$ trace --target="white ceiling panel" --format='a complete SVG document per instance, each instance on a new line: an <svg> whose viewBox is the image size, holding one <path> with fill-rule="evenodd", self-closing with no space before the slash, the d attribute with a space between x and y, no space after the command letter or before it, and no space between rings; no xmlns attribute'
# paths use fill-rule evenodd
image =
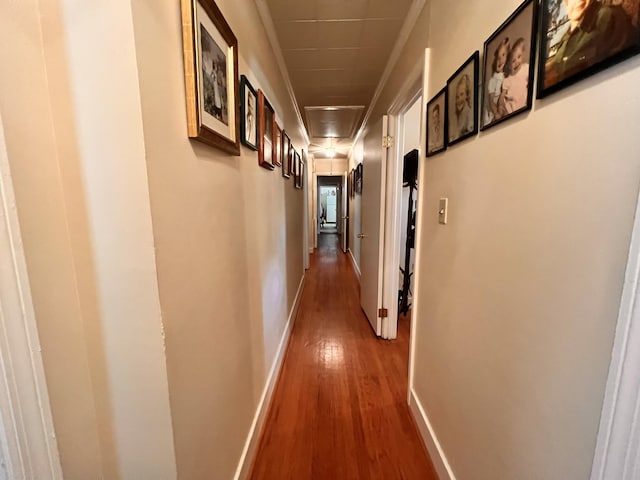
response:
<svg viewBox="0 0 640 480"><path fill-rule="evenodd" d="M336 107L305 107L305 115L309 128L309 133L311 137L318 138L352 138L357 131L364 112L364 106L338 106Z"/></svg>
<svg viewBox="0 0 640 480"><path fill-rule="evenodd" d="M372 99L411 6L420 0L255 0L267 7L272 20L300 112L304 111L303 119L314 144L322 143L330 136L343 138L338 142L343 146L353 141ZM313 107L339 106L331 111Z"/></svg>
<svg viewBox="0 0 640 480"><path fill-rule="evenodd" d="M316 2L316 10L317 18L321 20L340 19L361 19L366 18L368 7L369 9L369 0L320 0Z"/></svg>
<svg viewBox="0 0 640 480"><path fill-rule="evenodd" d="M369 0L367 9L366 18L399 18L404 19L406 16L412 3L412 0Z"/></svg>
<svg viewBox="0 0 640 480"><path fill-rule="evenodd" d="M403 22L403 19L386 19L382 20L376 19L369 19L364 21L362 26L359 47L383 48L386 52L393 44L389 42L389 38L394 38L398 33Z"/></svg>

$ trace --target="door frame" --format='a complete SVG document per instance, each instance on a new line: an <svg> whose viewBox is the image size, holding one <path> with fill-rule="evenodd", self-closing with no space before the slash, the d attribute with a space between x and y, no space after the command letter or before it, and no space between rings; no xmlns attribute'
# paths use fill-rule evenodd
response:
<svg viewBox="0 0 640 480"><path fill-rule="evenodd" d="M33 478L34 472L47 472L50 479L62 479L62 472L51 411L29 282L5 140L3 123L0 116L0 287L0 370L0 445L9 478Z"/></svg>
<svg viewBox="0 0 640 480"><path fill-rule="evenodd" d="M406 213L402 211L402 198L403 146L401 140L404 136L404 116L410 108L423 94L423 82L422 78L423 64L418 62L406 80L388 111L389 121L389 131L395 140L393 148L389 149L386 178L385 193L386 202L384 228L384 258L382 263L383 275L382 287L383 293L382 301L388 312L388 317L382 320L382 339L393 339L397 338L399 276L398 271L402 233L402 220ZM421 136L420 145L424 145L422 141L424 126L424 97L421 112ZM416 238L416 260L418 243ZM423 152L420 147L421 157Z"/></svg>
<svg viewBox="0 0 640 480"><path fill-rule="evenodd" d="M336 227L339 235L344 235L344 224L342 228L343 233L340 233L340 229L338 228L339 222L344 222L341 217L344 216L341 203L337 201L341 199L341 195L345 194L342 190L342 185L345 174L343 173L326 173L321 174L314 174L315 188L315 199L313 209L315 213L314 217L316 234L315 243L315 248L317 248L317 244L318 238L321 233L319 211L318 207L320 203L321 196L320 187L321 179L327 177L331 177L332 181L329 185L325 184L321 186L330 186L336 188L337 202L336 200Z"/></svg>
<svg viewBox="0 0 640 480"><path fill-rule="evenodd" d="M634 480L640 478L640 377L637 372L637 367L640 363L640 195L637 202L635 215L614 341L593 462L590 480Z"/></svg>

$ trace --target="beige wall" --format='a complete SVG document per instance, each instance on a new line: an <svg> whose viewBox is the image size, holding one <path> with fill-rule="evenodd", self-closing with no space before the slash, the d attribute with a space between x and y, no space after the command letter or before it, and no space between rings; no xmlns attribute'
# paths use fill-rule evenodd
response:
<svg viewBox="0 0 640 480"><path fill-rule="evenodd" d="M361 201L362 197L361 194L356 194L350 199L349 208L349 247L353 259L359 270L360 262L360 253L361 241L357 236L361 231ZM363 161L364 153L364 144L362 138L354 145L349 156L347 168L350 171Z"/></svg>
<svg viewBox="0 0 640 480"><path fill-rule="evenodd" d="M56 435L65 479L99 478L103 473L97 408L94 399L90 360L87 355L86 334L75 269L74 250L69 232L74 228L67 214L66 192L63 187L66 179L58 163L56 138L52 117L38 2L26 0L18 2L0 1L0 61L5 67L0 72L0 112L4 123L8 154L29 275Z"/></svg>
<svg viewBox="0 0 640 480"><path fill-rule="evenodd" d="M180 1L133 0L133 10L148 170L160 294L166 338L166 354L179 478L198 479L233 477L257 406L302 277L303 191L294 189L294 179L284 180L279 169L270 172L258 166L257 153L244 147L239 158L186 138L186 125L180 16ZM217 2L239 41L239 67L257 89L263 89L297 150L305 149L299 126L253 1L226 0Z"/></svg>
<svg viewBox="0 0 640 480"><path fill-rule="evenodd" d="M65 479L174 478L183 478L233 477L302 277L303 194L277 172L269 172L257 166L257 154L244 148L239 158L187 139L179 1L94 2L81 7L73 0L20 1L0 1L0 60L9 67L0 72L0 111L4 124L54 420ZM265 92L297 149L305 148L300 128L253 3L248 1L218 3L240 42L240 71Z"/></svg>
<svg viewBox="0 0 640 480"><path fill-rule="evenodd" d="M640 176L635 126L640 122L640 98L629 94L640 81L640 58L635 58L536 103L533 111L498 126L421 163L425 169L421 209L419 310L416 314L414 386L457 479L588 479L593 455ZM498 1L489 8L480 0L463 3L435 0L422 15L376 111L383 112L424 48L432 47L427 100L445 85L447 79L518 5L519 1ZM437 223L438 198L449 197L449 224L443 227Z"/></svg>

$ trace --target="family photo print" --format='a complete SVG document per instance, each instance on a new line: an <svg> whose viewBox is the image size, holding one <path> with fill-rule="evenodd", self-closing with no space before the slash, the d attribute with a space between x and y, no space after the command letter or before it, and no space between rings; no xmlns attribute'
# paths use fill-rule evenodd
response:
<svg viewBox="0 0 640 480"><path fill-rule="evenodd" d="M185 80L188 136L235 155L240 155L240 111L238 99L238 41L213 0L182 0Z"/></svg>
<svg viewBox="0 0 640 480"><path fill-rule="evenodd" d="M446 89L443 89L429 101L427 105L426 121L427 129L427 144L426 155L431 156L446 150Z"/></svg>
<svg viewBox="0 0 640 480"><path fill-rule="evenodd" d="M640 35L639 20L640 0L542 0L542 34L539 64L538 87L538 99L548 95L638 53L640 49Z"/></svg>
<svg viewBox="0 0 640 480"><path fill-rule="evenodd" d="M527 0L508 18L484 44L484 58L481 121L481 130L488 128L519 113L530 110L532 105L534 74L536 29L537 19L536 9L537 1Z"/></svg>
<svg viewBox="0 0 640 480"><path fill-rule="evenodd" d="M447 129L448 145L452 145L474 135L478 132L477 112L478 108L477 87L478 83L479 53L477 50L458 70L447 82Z"/></svg>

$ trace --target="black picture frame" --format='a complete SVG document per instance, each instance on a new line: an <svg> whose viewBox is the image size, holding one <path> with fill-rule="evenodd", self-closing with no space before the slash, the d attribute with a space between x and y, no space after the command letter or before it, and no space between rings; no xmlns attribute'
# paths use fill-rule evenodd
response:
<svg viewBox="0 0 640 480"><path fill-rule="evenodd" d="M447 112L447 145L451 146L478 134L478 91L479 51L475 51L448 80L446 88ZM457 91L464 88L465 98L457 107L458 102L456 96Z"/></svg>
<svg viewBox="0 0 640 480"><path fill-rule="evenodd" d="M570 21L563 3L556 0L541 0L540 15L540 45L538 63L538 83L537 98L542 98L576 83L635 55L640 52L640 0L636 0L617 5L606 4L592 0L587 6L580 24L574 35L569 32ZM582 34L585 39L585 30L590 38L581 42L578 35ZM615 28L607 29L607 26L614 24ZM569 40L576 49L570 49Z"/></svg>
<svg viewBox="0 0 640 480"><path fill-rule="evenodd" d="M240 87L241 99L240 109L241 121L241 142L250 149L256 151L258 150L258 97L257 93L245 75L241 75Z"/></svg>
<svg viewBox="0 0 640 480"><path fill-rule="evenodd" d="M356 168L355 170L356 174L355 187L355 193L358 194L362 194L363 188L363 163L359 163Z"/></svg>
<svg viewBox="0 0 640 480"><path fill-rule="evenodd" d="M482 99L480 115L480 129L483 131L517 115L530 111L532 107L535 70L538 12L537 11L537 0L525 0L510 16L484 43L482 87ZM517 63L520 58L520 64L515 72L510 71L512 64ZM528 57L528 64L523 63Z"/></svg>
<svg viewBox="0 0 640 480"><path fill-rule="evenodd" d="M427 103L426 112L426 156L431 157L446 150L447 146L447 128L448 124L447 117L447 90L445 86Z"/></svg>

